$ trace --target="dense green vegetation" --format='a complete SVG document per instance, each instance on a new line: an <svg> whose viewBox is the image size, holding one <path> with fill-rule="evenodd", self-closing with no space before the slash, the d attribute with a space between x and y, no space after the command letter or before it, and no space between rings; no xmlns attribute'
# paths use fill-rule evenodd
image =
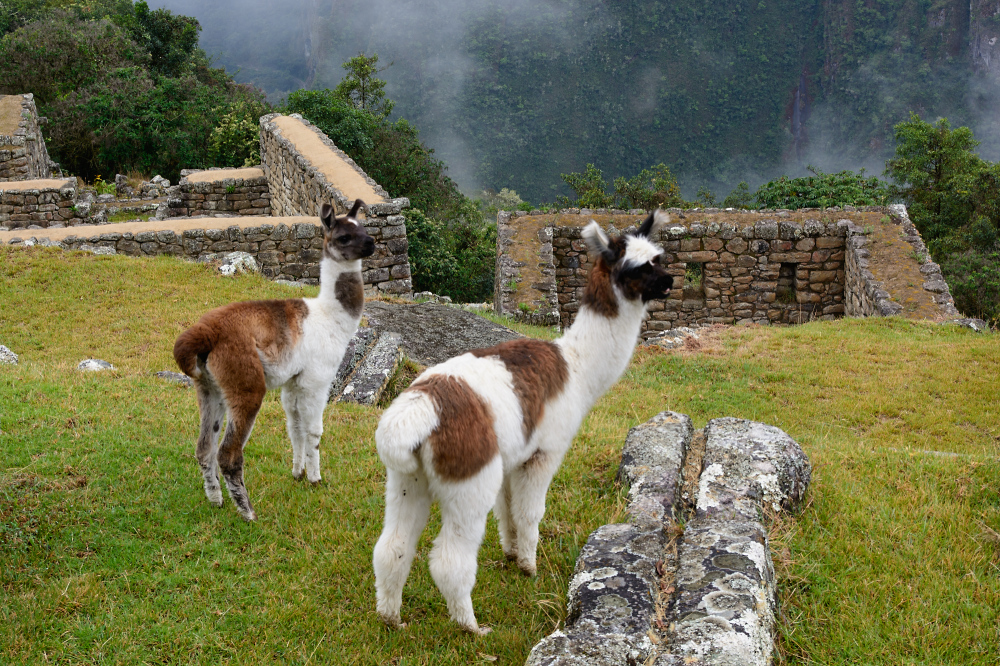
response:
<svg viewBox="0 0 1000 666"><path fill-rule="evenodd" d="M0 6L0 25L4 32L0 45L0 93L33 92L40 114L50 120L44 131L51 156L70 172L90 180L98 174L136 172L147 174L160 173L175 181L181 169L214 166L240 166L252 159L255 148L226 141L216 128L253 119L267 106L262 93L251 86L236 84L223 69L212 68L198 44L199 23L190 17L176 15L164 9L151 10L143 0L99 0L85 4L24 0Z"/></svg>

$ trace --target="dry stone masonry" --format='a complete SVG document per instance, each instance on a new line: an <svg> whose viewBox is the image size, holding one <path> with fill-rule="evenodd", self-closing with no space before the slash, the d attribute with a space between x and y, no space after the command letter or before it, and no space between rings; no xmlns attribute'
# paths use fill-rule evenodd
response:
<svg viewBox="0 0 1000 666"><path fill-rule="evenodd" d="M663 258L675 282L667 300L651 302L643 331L645 337L680 327L720 323L800 323L814 319L899 314L903 309L868 270L867 219L887 215L903 227L905 236L925 258L927 252L901 205L886 208L814 211L770 211L670 210L672 221L661 233L659 243L665 251ZM568 209L556 214L501 212L498 218L498 250L495 306L498 312L537 323L557 322L568 327L579 308L591 262L580 231L592 218L611 232L620 232L640 224L646 212ZM954 316L951 298L935 264L920 269L937 277L924 285L927 290L941 290L934 300L942 306L941 316Z"/></svg>
<svg viewBox="0 0 1000 666"><path fill-rule="evenodd" d="M569 588L566 626L537 643L526 660L529 666L656 664L660 666L766 666L772 656L775 613L775 582L763 512L800 509L811 477L810 463L796 443L779 429L761 423L731 418L714 419L696 436L689 416L665 411L629 432L618 476L630 486L627 524L603 526L594 532L582 549ZM694 506L687 506L681 493L684 469L698 469ZM705 440L701 465L687 466L685 458L696 454L691 444L698 435ZM682 513L689 517L682 531L676 522Z"/></svg>
<svg viewBox="0 0 1000 666"><path fill-rule="evenodd" d="M85 216L77 207L76 179L71 178L66 179L42 179L0 182L0 229L44 228L79 225L85 222Z"/></svg>
<svg viewBox="0 0 1000 666"><path fill-rule="evenodd" d="M257 168L241 169L215 169L203 171L191 170L181 170L181 179L177 186L168 189L168 217L186 216L227 216L238 215L271 216L268 182L262 169Z"/></svg>
<svg viewBox="0 0 1000 666"><path fill-rule="evenodd" d="M32 93L22 95L0 95L0 181L8 181L42 179L50 178L54 164L50 160L41 131L41 120L38 116Z"/></svg>

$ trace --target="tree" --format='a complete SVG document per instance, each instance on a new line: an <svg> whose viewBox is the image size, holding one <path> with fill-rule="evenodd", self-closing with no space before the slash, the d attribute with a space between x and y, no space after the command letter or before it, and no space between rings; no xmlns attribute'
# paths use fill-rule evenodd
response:
<svg viewBox="0 0 1000 666"><path fill-rule="evenodd" d="M886 174L895 182L889 192L906 203L911 217L926 241L935 240L968 223L973 207L970 195L973 184L985 164L973 150L978 144L968 127L951 128L947 119L943 118L931 125L912 112L910 119L894 126L896 142L895 156L886 162Z"/></svg>
<svg viewBox="0 0 1000 666"><path fill-rule="evenodd" d="M393 109L395 102L387 98L384 90L386 81L374 77L378 74L388 68L392 63L382 68L376 67L380 56L376 53L369 57L361 53L341 65L348 73L342 80L335 89L335 94L342 99L351 103L357 108L368 112L381 119L387 118Z"/></svg>
<svg viewBox="0 0 1000 666"><path fill-rule="evenodd" d="M583 208L608 208L614 206L614 196L607 193L607 183L604 179L602 171L598 169L592 164L588 163L583 174L576 172L568 174L561 174L561 178L567 183L577 196L576 205ZM568 200L562 201L568 205Z"/></svg>
<svg viewBox="0 0 1000 666"><path fill-rule="evenodd" d="M665 164L661 163L649 169L644 169L637 175L630 179L619 177L615 179L614 184L616 205L622 208L652 210L662 207L681 207L685 204L680 192L676 179Z"/></svg>
<svg viewBox="0 0 1000 666"><path fill-rule="evenodd" d="M881 205L886 202L887 194L886 185L876 177L866 177L864 168L857 173L847 170L833 174L828 174L811 166L806 168L814 175L790 179L784 176L759 186L753 197L759 207L769 209L823 208L848 205L857 206Z"/></svg>

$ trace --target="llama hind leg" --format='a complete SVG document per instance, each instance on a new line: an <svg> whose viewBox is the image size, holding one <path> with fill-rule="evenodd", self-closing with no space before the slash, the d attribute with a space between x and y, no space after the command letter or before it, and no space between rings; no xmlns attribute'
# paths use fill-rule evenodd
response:
<svg viewBox="0 0 1000 666"><path fill-rule="evenodd" d="M503 475L500 457L498 456L474 477L465 481L440 483L441 491L435 491L441 506L442 528L429 557L430 572L437 586L445 598L451 618L466 630L482 636L492 630L487 627L479 627L470 596L476 580L478 552L484 536L487 516L500 491Z"/></svg>
<svg viewBox="0 0 1000 666"><path fill-rule="evenodd" d="M409 573L419 538L427 522L431 501L426 478L422 470L409 474L402 474L393 470L387 470L385 519L382 533L374 549L373 564L376 580L377 611L387 625L399 627L405 626L401 620L402 590Z"/></svg>
<svg viewBox="0 0 1000 666"><path fill-rule="evenodd" d="M225 414L225 405L221 392L207 380L203 379L196 384L201 424L199 437L196 447L196 455L203 475L205 495L211 504L222 507L223 499L219 476L217 453L222 432L221 428Z"/></svg>
<svg viewBox="0 0 1000 666"><path fill-rule="evenodd" d="M498 529L502 550L508 560L516 560L517 554L516 530L511 516L510 505L511 500L510 479L505 475L501 489L497 497L493 510L494 515L497 519Z"/></svg>
<svg viewBox="0 0 1000 666"><path fill-rule="evenodd" d="M251 504L244 481L244 460L243 449L252 431L255 419L260 409L266 390L264 373L254 350L217 347L209 359L210 368L226 399L228 423L218 453L219 466L231 496L240 514L247 520L255 520L256 516ZM256 364L247 360L252 359Z"/></svg>

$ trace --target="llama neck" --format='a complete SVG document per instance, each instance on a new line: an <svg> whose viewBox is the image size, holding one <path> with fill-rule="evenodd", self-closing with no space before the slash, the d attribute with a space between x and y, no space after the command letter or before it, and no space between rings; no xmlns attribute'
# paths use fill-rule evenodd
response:
<svg viewBox="0 0 1000 666"><path fill-rule="evenodd" d="M320 291L316 301L331 305L338 302L336 291L336 286L339 278L343 275L356 272L359 282L361 278L361 260L345 261L336 261L324 255L320 264Z"/></svg>
<svg viewBox="0 0 1000 666"><path fill-rule="evenodd" d="M559 341L566 354L571 371L571 382L578 384L582 397L592 405L617 381L627 367L635 347L645 312L645 306L640 302L630 302L619 298L619 311L617 317L609 318L599 314L586 305L581 308L575 321Z"/></svg>

